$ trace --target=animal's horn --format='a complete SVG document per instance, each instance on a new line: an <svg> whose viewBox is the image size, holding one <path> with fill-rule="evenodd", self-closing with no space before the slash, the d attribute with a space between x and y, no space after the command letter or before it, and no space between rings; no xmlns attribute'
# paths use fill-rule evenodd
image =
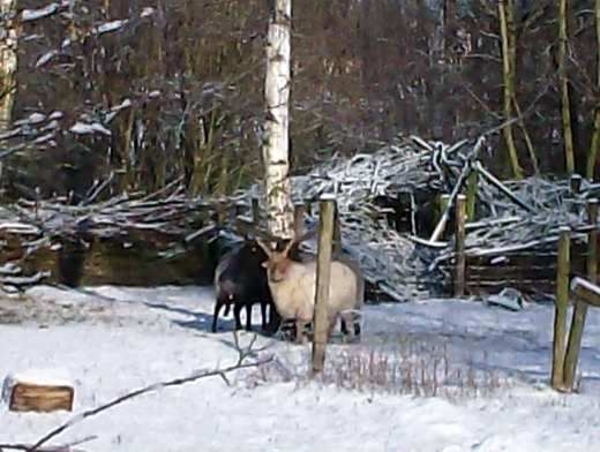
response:
<svg viewBox="0 0 600 452"><path fill-rule="evenodd" d="M285 247L283 251L283 254L286 255L290 251L293 246L293 245L297 243L297 241L294 237L293 239L291 239Z"/></svg>
<svg viewBox="0 0 600 452"><path fill-rule="evenodd" d="M272 253L272 252L268 245L264 243L262 239L260 237L256 237L256 243L261 247L268 257L271 257Z"/></svg>

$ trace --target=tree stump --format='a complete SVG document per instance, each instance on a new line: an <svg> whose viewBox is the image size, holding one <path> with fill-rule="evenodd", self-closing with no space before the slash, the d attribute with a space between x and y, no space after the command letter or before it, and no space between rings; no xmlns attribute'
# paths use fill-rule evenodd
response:
<svg viewBox="0 0 600 452"><path fill-rule="evenodd" d="M3 397L8 403L10 411L25 412L29 411L38 412L49 412L63 410L72 411L74 398L74 389L69 380L54 373L35 371L30 371L25 373L7 376L4 382L3 389Z"/></svg>

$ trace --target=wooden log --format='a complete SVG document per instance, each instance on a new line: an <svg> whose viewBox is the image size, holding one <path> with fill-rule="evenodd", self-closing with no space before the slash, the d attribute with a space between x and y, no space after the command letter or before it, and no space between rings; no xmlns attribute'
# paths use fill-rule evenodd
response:
<svg viewBox="0 0 600 452"><path fill-rule="evenodd" d="M553 353L552 365L551 384L555 390L563 390L564 386L564 373L563 375L565 356L567 310L569 298L570 237L570 229L567 227L561 227L558 249L557 272L557 280L555 306Z"/></svg>
<svg viewBox="0 0 600 452"><path fill-rule="evenodd" d="M466 199L466 195L461 194L457 196L456 205L456 237L455 250L456 258L454 274L454 297L463 297L465 294L466 263L465 254L465 241Z"/></svg>
<svg viewBox="0 0 600 452"><path fill-rule="evenodd" d="M41 377L30 375L18 375L7 377L4 383L4 389L8 394L9 410L19 412L50 412L63 410L72 411L74 398L74 389L70 382L63 378L49 377Z"/></svg>
<svg viewBox="0 0 600 452"><path fill-rule="evenodd" d="M596 307L600 307L600 289L598 286L583 278L576 277L572 280L570 288L571 293L579 299L592 306Z"/></svg>
<svg viewBox="0 0 600 452"><path fill-rule="evenodd" d="M317 265L316 292L312 357L312 370L315 375L321 372L324 368L326 348L329 329L328 308L330 280L330 268L332 252L332 245L334 230L334 221L335 199L331 197L322 197L320 204L320 214Z"/></svg>
<svg viewBox="0 0 600 452"><path fill-rule="evenodd" d="M564 384L566 389L573 390L574 386L577 367L581 346L582 338L587 312L587 304L582 300L576 299L569 335L564 367ZM587 278L590 283L597 284L597 279L598 231L595 229L589 233L588 250L586 262ZM598 214L598 199L589 199L587 208L588 212L588 219L591 224L596 225Z"/></svg>
<svg viewBox="0 0 600 452"><path fill-rule="evenodd" d="M446 211L450 202L450 194L446 193L443 193L439 195L438 202L438 207L439 209L436 222L437 221L441 221L445 211ZM440 237L442 240L446 238L448 234L444 232L443 232Z"/></svg>
<svg viewBox="0 0 600 452"><path fill-rule="evenodd" d="M497 188L505 195L518 205L523 208L529 212L533 212L533 207L520 198L509 189L499 180L492 174L484 168L480 161L476 161L474 165L479 174L491 184Z"/></svg>

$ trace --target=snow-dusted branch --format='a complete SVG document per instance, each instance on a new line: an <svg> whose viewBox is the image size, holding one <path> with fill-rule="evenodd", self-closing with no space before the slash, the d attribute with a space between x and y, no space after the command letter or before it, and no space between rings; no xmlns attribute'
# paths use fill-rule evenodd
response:
<svg viewBox="0 0 600 452"><path fill-rule="evenodd" d="M256 339L256 334L247 347L241 347L237 333L236 331L234 334L234 341L235 347L238 353L238 357L235 363L231 365L220 369L200 370L186 376L151 384L115 398L108 402L99 406L82 412L49 432L41 438L33 445L24 450L28 452L41 452L41 447L73 426L80 423L86 419L97 415L123 403L146 394L174 386L179 386L194 382L198 380L216 376L221 378L228 384L227 374L240 370L259 367L272 361L274 357L270 356L256 361L248 362L248 359L256 354L254 347ZM12 447L9 445L4 445L5 450Z"/></svg>

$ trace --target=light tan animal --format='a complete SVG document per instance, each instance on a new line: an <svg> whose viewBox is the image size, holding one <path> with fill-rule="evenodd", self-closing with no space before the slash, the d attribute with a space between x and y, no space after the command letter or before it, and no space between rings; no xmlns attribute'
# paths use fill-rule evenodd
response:
<svg viewBox="0 0 600 452"><path fill-rule="evenodd" d="M269 258L263 265L267 270L268 281L274 303L278 312L283 319L296 319L296 341L300 343L304 341L304 327L313 320L315 303L317 267L317 260L313 258L305 262L292 261L288 255L290 249L303 238L290 241L283 251L273 251L261 239L257 241ZM355 311L362 307L364 296L364 280L358 266L346 258L336 258L331 260L331 269L328 314L329 327L328 332L330 337L337 320L340 315L351 338L361 331L354 326Z"/></svg>

